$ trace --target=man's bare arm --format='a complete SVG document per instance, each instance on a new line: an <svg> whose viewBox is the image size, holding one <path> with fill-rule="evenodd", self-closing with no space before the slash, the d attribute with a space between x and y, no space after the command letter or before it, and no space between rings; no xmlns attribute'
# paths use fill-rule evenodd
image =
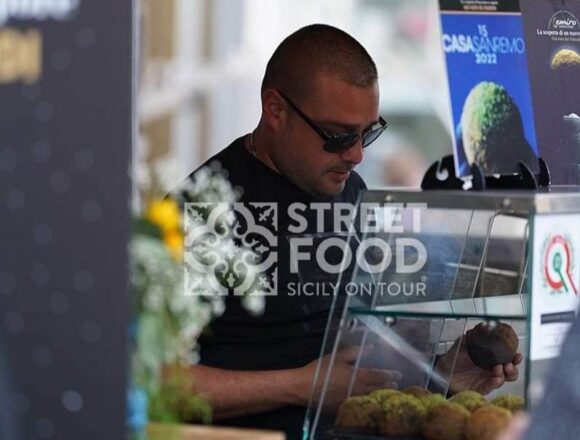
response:
<svg viewBox="0 0 580 440"><path fill-rule="evenodd" d="M286 406L296 405L303 406L308 398L309 388L309 382L304 376L300 369L295 369L264 371L247 371L227 370L199 365L191 367L195 382L195 391L205 396L213 407L215 419L220 419L264 412Z"/></svg>
<svg viewBox="0 0 580 440"><path fill-rule="evenodd" d="M227 370L199 365L190 368L194 381L196 392L205 396L213 407L215 419L220 419L264 412L286 406L306 406L310 397L313 379L318 361L316 360L304 366L295 369L260 371L241 371ZM326 391L325 410L333 413L347 396L353 373L353 365L359 351L359 347L352 347L337 353L331 377ZM365 394L382 387L397 387L396 383L401 377L400 372L367 368L358 369L356 382L352 390L353 395ZM321 359L321 371L326 373L330 360L330 356L326 356ZM321 394L321 388L314 393L315 398Z"/></svg>

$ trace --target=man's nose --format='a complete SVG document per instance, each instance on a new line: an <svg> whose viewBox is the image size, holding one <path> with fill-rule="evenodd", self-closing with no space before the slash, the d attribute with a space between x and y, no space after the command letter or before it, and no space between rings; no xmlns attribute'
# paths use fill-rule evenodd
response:
<svg viewBox="0 0 580 440"><path fill-rule="evenodd" d="M362 139L359 139L358 141L346 150L340 153L340 157L343 161L352 163L356 165L362 161L363 157Z"/></svg>

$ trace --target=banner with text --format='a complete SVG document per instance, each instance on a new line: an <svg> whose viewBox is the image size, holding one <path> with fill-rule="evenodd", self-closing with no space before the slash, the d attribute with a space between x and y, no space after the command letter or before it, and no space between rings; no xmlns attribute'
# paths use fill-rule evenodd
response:
<svg viewBox="0 0 580 440"><path fill-rule="evenodd" d="M551 171L552 182L556 184L580 184L580 1L560 0L556 1L542 0L521 2L527 48L528 66L531 85L537 135L540 154L546 161Z"/></svg>
<svg viewBox="0 0 580 440"><path fill-rule="evenodd" d="M446 59L454 132L454 153L457 176L470 174L469 166L475 162L487 174L509 174L517 171L518 162L523 161L536 171L538 151L526 59L526 47L518 1L494 1L440 0L442 31L442 43Z"/></svg>

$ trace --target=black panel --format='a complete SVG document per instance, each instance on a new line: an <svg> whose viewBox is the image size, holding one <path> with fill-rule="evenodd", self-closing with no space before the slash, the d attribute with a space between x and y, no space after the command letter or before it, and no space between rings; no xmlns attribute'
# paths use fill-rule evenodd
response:
<svg viewBox="0 0 580 440"><path fill-rule="evenodd" d="M14 4L78 4L73 14L63 19L19 16L0 23L0 54L8 36L38 31L42 38L42 72L37 81L25 85L26 77L9 79L6 68L6 58L0 59L0 157L0 439L119 439L124 437L126 356L125 343L127 312L127 264L126 247L129 229L129 165L132 137L132 2L128 0L68 1L54 2L7 2Z"/></svg>

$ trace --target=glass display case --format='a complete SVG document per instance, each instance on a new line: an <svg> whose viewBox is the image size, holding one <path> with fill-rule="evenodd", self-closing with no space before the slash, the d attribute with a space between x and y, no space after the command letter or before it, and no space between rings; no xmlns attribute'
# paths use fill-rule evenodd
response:
<svg viewBox="0 0 580 440"><path fill-rule="evenodd" d="M580 195L575 188L562 188L548 192L367 191L360 197L347 238L333 237L325 249L341 246L341 266L335 286L333 302L304 425L304 439L424 438L422 424L434 401L450 399L470 410L499 397L495 402L511 411L520 406L529 409L542 394L542 379L551 359L558 355L560 345L578 306L580 238ZM517 379L511 366L506 367L511 379L502 384L497 376L507 372L502 364L519 361ZM402 394L385 391L393 387ZM461 393L467 389L478 393ZM426 394L442 396L425 398ZM367 398L348 399L360 395Z"/></svg>

